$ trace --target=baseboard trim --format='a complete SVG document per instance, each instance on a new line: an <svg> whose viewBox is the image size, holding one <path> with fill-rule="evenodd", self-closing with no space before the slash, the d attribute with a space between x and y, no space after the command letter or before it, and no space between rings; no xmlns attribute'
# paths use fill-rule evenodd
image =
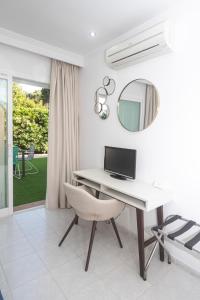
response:
<svg viewBox="0 0 200 300"><path fill-rule="evenodd" d="M173 261L174 263L182 268L189 273L195 276L200 277L200 272L199 272L191 267L180 260L173 256L172 255Z"/></svg>
<svg viewBox="0 0 200 300"><path fill-rule="evenodd" d="M14 209L14 213L15 212L28 209L37 208L39 206L44 206L45 204L45 200L40 200L42 201L38 201L22 205L21 205L14 207L13 211Z"/></svg>

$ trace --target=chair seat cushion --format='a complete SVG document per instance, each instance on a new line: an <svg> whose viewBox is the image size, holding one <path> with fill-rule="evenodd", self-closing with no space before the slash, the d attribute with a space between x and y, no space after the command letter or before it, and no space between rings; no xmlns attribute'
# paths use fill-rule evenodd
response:
<svg viewBox="0 0 200 300"><path fill-rule="evenodd" d="M120 215L125 206L125 204L115 199L106 197L108 199L97 199L94 195L94 190L84 186L75 187L67 183L65 183L66 192L68 201L75 211L78 216L83 219L91 221L103 221L108 220L112 218L115 218Z"/></svg>

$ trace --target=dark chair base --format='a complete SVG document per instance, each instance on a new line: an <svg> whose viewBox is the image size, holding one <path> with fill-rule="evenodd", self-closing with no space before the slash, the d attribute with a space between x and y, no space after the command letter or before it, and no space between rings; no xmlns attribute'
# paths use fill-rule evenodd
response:
<svg viewBox="0 0 200 300"><path fill-rule="evenodd" d="M73 220L66 232L60 242L58 246L60 247L69 233L75 223L76 224L78 221L78 216L76 215Z"/></svg>
<svg viewBox="0 0 200 300"><path fill-rule="evenodd" d="M93 221L92 225L92 229L90 239L88 251L85 268L85 271L87 271L89 266L90 258L92 250L93 243L96 229L97 221ZM73 220L63 237L60 242L58 246L60 247L67 236L71 230L74 224L78 224L78 216L76 215ZM117 227L115 223L114 218L111 218L111 222L118 240L120 248L124 248L123 247L119 234Z"/></svg>
<svg viewBox="0 0 200 300"><path fill-rule="evenodd" d="M97 221L93 221L91 234L90 239L88 251L86 263L85 267L85 271L87 271L88 270L90 258L93 244L95 234Z"/></svg>

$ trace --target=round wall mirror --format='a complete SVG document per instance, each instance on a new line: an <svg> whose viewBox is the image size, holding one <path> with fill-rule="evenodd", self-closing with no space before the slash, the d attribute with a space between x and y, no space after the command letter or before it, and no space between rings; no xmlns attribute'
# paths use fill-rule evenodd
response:
<svg viewBox="0 0 200 300"><path fill-rule="evenodd" d="M159 96L157 91L155 87L151 82L144 79L136 79L125 86L120 95L118 101L118 117L120 122L123 127L129 131L134 132L140 131L145 129L150 126L155 119L157 115L159 106Z"/></svg>

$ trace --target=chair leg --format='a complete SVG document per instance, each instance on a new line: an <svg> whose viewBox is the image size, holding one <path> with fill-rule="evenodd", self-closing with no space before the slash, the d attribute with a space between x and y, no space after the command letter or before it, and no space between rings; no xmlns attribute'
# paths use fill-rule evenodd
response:
<svg viewBox="0 0 200 300"><path fill-rule="evenodd" d="M88 269L90 259L93 243L95 234L97 221L93 221L92 229L90 239L88 252L87 257L85 268L85 271L89 270Z"/></svg>
<svg viewBox="0 0 200 300"><path fill-rule="evenodd" d="M15 178L20 179L21 179L21 177L19 164L18 162L15 166L14 175Z"/></svg>
<svg viewBox="0 0 200 300"><path fill-rule="evenodd" d="M39 171L37 167L32 163L30 161L26 161L27 165L30 166L29 169L25 170L27 171L31 171L29 172L27 172L25 173L31 175L39 173Z"/></svg>
<svg viewBox="0 0 200 300"><path fill-rule="evenodd" d="M73 226L76 222L78 218L78 216L76 215L73 220L66 232L60 242L58 246L60 247L65 239L72 228Z"/></svg>
<svg viewBox="0 0 200 300"><path fill-rule="evenodd" d="M78 225L78 219L79 219L77 215L77 218L75 222L75 225Z"/></svg>
<svg viewBox="0 0 200 300"><path fill-rule="evenodd" d="M120 247L123 248L123 247L119 234L115 223L114 218L111 218L111 222L113 227L118 240Z"/></svg>

